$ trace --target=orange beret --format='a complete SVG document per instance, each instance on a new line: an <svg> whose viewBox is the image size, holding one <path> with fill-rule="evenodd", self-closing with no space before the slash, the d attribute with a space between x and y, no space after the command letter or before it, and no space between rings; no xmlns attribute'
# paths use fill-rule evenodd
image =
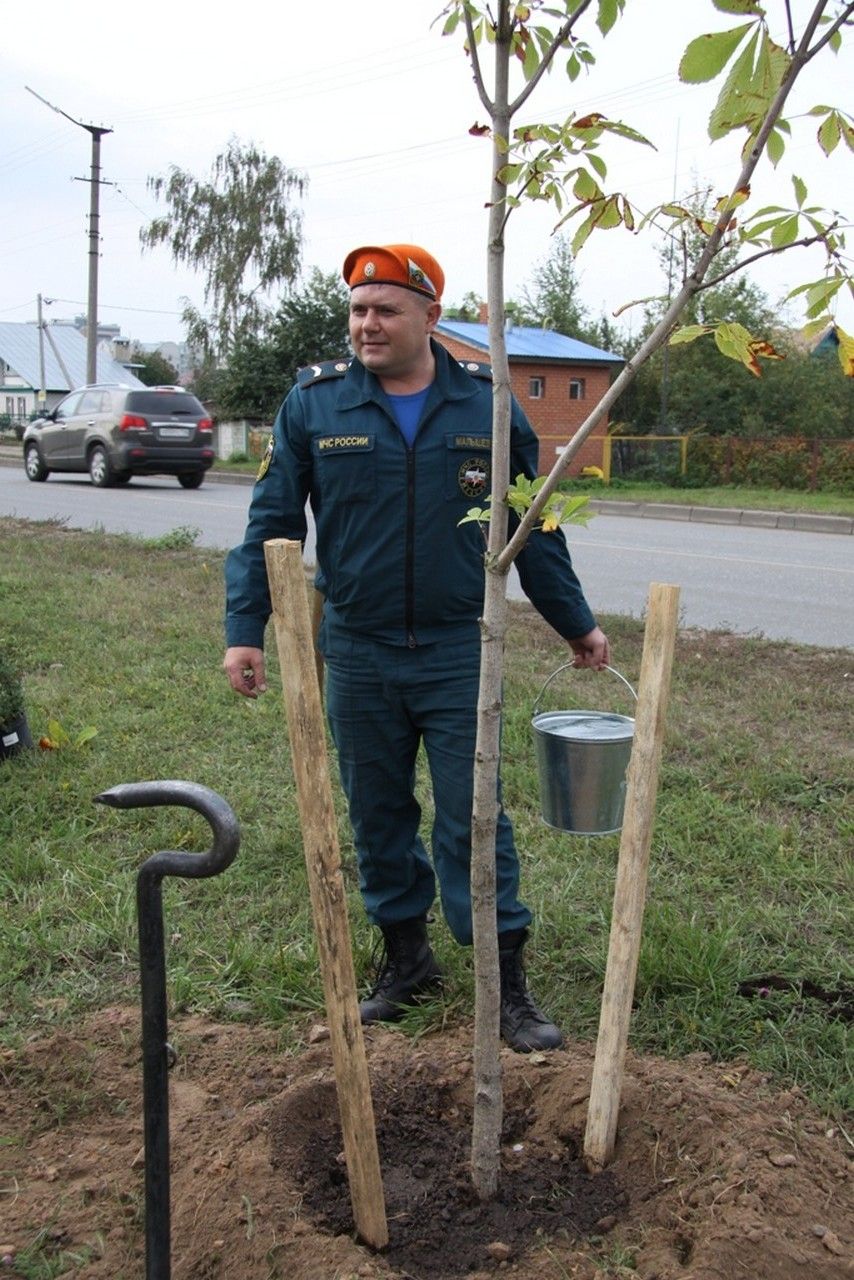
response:
<svg viewBox="0 0 854 1280"><path fill-rule="evenodd" d="M435 258L423 248L410 244L393 244L384 246L364 246L351 251L345 260L342 273L345 281L351 289L364 284L394 284L409 289L437 301L441 299L444 286L444 273Z"/></svg>

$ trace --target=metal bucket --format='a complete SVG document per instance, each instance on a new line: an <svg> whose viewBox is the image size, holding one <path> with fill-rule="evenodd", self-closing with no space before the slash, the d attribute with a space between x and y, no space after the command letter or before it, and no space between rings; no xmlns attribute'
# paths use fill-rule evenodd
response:
<svg viewBox="0 0 854 1280"><path fill-rule="evenodd" d="M551 827L575 834L589 835L612 834L622 827L626 787L626 774L632 747L635 719L614 713L585 710L538 712L540 699L556 676L574 663L568 662L557 669L544 684L534 704L532 723L538 767L541 813L544 820ZM607 666L608 671L622 681L636 699L637 695L629 682L613 668Z"/></svg>

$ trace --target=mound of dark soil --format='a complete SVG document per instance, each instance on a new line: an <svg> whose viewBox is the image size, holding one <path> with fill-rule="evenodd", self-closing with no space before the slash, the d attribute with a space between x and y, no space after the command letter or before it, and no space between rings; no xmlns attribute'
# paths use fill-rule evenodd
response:
<svg viewBox="0 0 854 1280"><path fill-rule="evenodd" d="M774 1094L758 1072L698 1055L679 1063L628 1055L616 1157L606 1173L589 1177L580 1161L593 1047L577 1043L550 1055L503 1055L505 1102L501 1189L495 1202L481 1206L472 1195L467 1173L472 1077L467 1032L446 1033L415 1043L390 1029L371 1032L367 1044L390 1236L389 1248L377 1255L355 1239L328 1044L324 1039L296 1057L279 1052L272 1032L181 1018L169 1028L179 1054L170 1085L172 1164L172 1272L174 1280L357 1280L483 1280L494 1275L524 1280L629 1280L850 1280L854 1272L851 1144L842 1128L829 1127L796 1090ZM0 1273L21 1276L66 1274L93 1280L138 1280L144 1273L144 1203L138 1010L103 1010L73 1034L33 1040L1 1060L0 1116L4 1136Z"/></svg>

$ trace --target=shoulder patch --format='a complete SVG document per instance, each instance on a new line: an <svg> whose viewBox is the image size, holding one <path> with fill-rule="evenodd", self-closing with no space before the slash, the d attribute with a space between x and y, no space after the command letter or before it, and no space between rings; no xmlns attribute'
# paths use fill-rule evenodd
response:
<svg viewBox="0 0 854 1280"><path fill-rule="evenodd" d="M475 377L480 377L492 381L492 369L490 364L473 361L461 361L458 362L463 369L471 375Z"/></svg>
<svg viewBox="0 0 854 1280"><path fill-rule="evenodd" d="M345 376L350 366L350 359L331 360L318 363L300 369L297 374L297 382L301 389L325 380L332 378Z"/></svg>

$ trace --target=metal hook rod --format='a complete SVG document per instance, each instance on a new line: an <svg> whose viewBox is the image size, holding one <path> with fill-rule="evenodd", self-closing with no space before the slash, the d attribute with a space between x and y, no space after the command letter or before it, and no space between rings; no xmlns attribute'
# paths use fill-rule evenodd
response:
<svg viewBox="0 0 854 1280"><path fill-rule="evenodd" d="M162 904L162 879L167 875L194 878L213 877L226 869L237 855L241 830L232 809L218 794L201 785L183 781L152 781L118 785L96 796L94 802L117 808L129 808L174 805L194 809L206 819L214 832L211 849L202 854L173 851L156 852L143 863L137 874L137 899L142 1017L143 1101L145 1147L145 1204L146 1280L171 1280L170 1242L171 1231L169 1145L168 1074L175 1054L168 1042L164 934Z"/></svg>

